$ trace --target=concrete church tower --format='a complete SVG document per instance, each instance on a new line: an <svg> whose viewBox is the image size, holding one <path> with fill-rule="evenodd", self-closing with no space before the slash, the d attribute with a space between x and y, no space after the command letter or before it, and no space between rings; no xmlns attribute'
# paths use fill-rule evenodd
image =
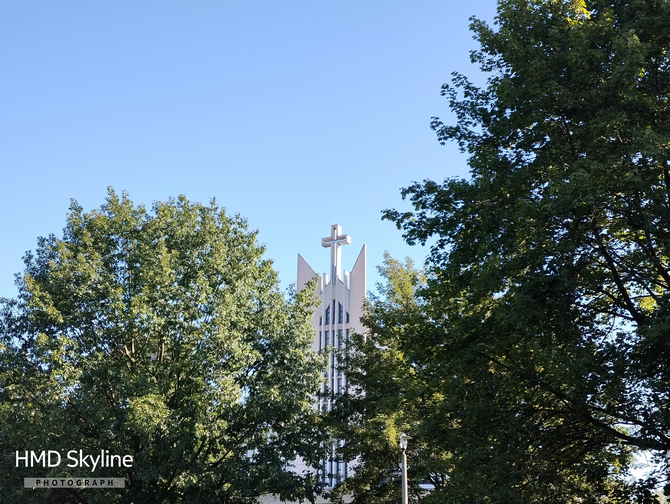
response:
<svg viewBox="0 0 670 504"><path fill-rule="evenodd" d="M336 394L345 390L347 386L346 377L337 371L337 356L334 351L345 347L352 332L363 333L363 327L359 319L363 314L363 304L367 290L366 277L366 245L363 246L351 272L343 271L341 264L341 246L351 244L350 235L343 235L339 225L332 225L330 236L322 239L322 246L331 250L331 261L329 273L318 277L316 292L321 302L312 319L312 323L316 331L313 349L318 350L330 349L328 356L328 368L324 376L322 392L327 388ZM332 486L340 479L347 478L348 466L332 457L324 463L323 473L327 486ZM317 274L303 258L298 254L297 289L301 289ZM330 410L330 399L321 399L319 405L320 410Z"/></svg>

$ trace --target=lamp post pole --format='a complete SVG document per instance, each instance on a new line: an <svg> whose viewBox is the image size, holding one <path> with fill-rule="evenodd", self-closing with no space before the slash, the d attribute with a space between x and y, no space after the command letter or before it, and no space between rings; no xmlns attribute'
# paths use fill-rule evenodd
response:
<svg viewBox="0 0 670 504"><path fill-rule="evenodd" d="M408 494L407 471L406 451L407 445L407 440L412 438L403 433L400 436L401 459L402 465L402 504L408 504Z"/></svg>

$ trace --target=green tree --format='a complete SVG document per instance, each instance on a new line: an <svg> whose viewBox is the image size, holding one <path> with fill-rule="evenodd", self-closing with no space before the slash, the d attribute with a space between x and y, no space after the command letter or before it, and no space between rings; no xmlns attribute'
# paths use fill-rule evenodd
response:
<svg viewBox="0 0 670 504"><path fill-rule="evenodd" d="M3 458L0 481L3 502L84 502L169 503L255 502L260 495L273 494L288 500L313 500L320 486L314 469L322 458L322 427L311 405L320 383L321 358L309 349L313 340L311 288L287 297L278 290L278 276L242 217L230 217L212 201L208 207L180 198L154 204L152 213L110 190L104 206L87 214L73 201L62 239L41 237L36 253L25 255L25 273L18 278L19 296L14 300L2 300L0 354L0 444ZM22 477L108 475L126 478L126 490L23 490ZM132 455L135 463L129 468L65 468L67 451L78 450L95 455L106 449L112 454ZM52 468L16 466L15 452L57 450L64 458L60 466ZM290 466L300 459L308 466L305 472L292 471Z"/></svg>
<svg viewBox="0 0 670 504"><path fill-rule="evenodd" d="M500 0L495 29L474 18L471 26L481 47L471 57L489 77L483 90L458 73L442 90L457 121L451 126L434 117L432 124L440 142L456 141L469 157L471 179L415 183L401 193L415 206L412 212L385 211L385 218L395 221L410 244L435 240L428 262L428 286L421 294L428 322L418 330L400 336L399 346L429 394L442 393L442 399L421 410L422 418L436 427L435 436L451 454L453 463L444 493L436 492L429 498L451 502L571 502L571 498L586 502L636 498L638 502L651 501L654 484L668 482L670 438L670 46L670 3L665 0ZM646 450L657 456L658 473L636 484L626 483L626 470L634 450Z"/></svg>
<svg viewBox="0 0 670 504"><path fill-rule="evenodd" d="M401 499L399 435L404 431L413 433L408 452L411 461L409 477L413 499L420 498L423 493L418 484L429 482L437 487L443 485L446 471L437 451L431 451L429 426L419 421L418 406L423 390L413 367L401 349L402 335L419 331L425 322L421 302L414 294L425 282L424 272L415 268L413 261L408 256L403 263L393 258L385 251L383 265L378 267L383 282L377 284L378 296L372 295L368 299L363 322L367 330L365 335L354 334L342 360L349 389L337 399L330 416L335 436L345 441L340 451L342 457L352 465L352 475L334 489L330 497L335 500L353 495L357 502L382 503L398 503Z"/></svg>

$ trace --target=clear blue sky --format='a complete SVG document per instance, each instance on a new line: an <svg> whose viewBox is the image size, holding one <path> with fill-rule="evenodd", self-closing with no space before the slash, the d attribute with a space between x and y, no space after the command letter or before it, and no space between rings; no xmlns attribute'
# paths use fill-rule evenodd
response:
<svg viewBox="0 0 670 504"><path fill-rule="evenodd" d="M392 224L379 220L384 207L407 208L398 191L413 181L468 175L465 159L454 146L441 147L429 127L430 116L450 117L446 101L438 92L454 70L480 79L468 56L475 45L467 25L471 15L493 22L496 4L493 0L388 2L374 1L165 1L117 2L0 0L0 296L15 297L14 274L23 270L22 255L35 247L37 236L61 235L71 197L88 210L101 206L110 185L118 192L126 190L134 202L147 204L181 194L205 204L212 196L229 211L247 217L252 228L258 228L285 286L295 281L298 252L318 271L327 271L330 255L319 243L334 222L352 237L352 245L343 249L343 267L350 270L363 243L368 244L369 288L377 281L373 271L386 249L395 257L410 255L421 262L428 250L408 247Z"/></svg>

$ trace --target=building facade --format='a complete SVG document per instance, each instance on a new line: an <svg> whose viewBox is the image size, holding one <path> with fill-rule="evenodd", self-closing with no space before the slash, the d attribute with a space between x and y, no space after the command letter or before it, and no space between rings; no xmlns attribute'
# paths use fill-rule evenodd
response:
<svg viewBox="0 0 670 504"><path fill-rule="evenodd" d="M362 333L363 329L360 319L363 314L363 306L367 290L366 275L366 245L363 246L351 272L342 270L341 247L351 243L350 235L343 235L339 225L332 225L330 236L322 239L322 246L331 250L330 272L319 276L309 264L298 254L298 262L297 289L302 289L313 277L318 277L316 291L321 303L315 312L312 321L315 331L314 350L327 351L328 367L324 374L321 397L318 406L323 412L330 409L332 396L346 390L347 385L346 378L338 368L338 353L346 348L350 336L353 332ZM338 460L333 446L333 454L324 463L322 472L326 486L333 486L339 480L346 478L348 474L347 464Z"/></svg>

